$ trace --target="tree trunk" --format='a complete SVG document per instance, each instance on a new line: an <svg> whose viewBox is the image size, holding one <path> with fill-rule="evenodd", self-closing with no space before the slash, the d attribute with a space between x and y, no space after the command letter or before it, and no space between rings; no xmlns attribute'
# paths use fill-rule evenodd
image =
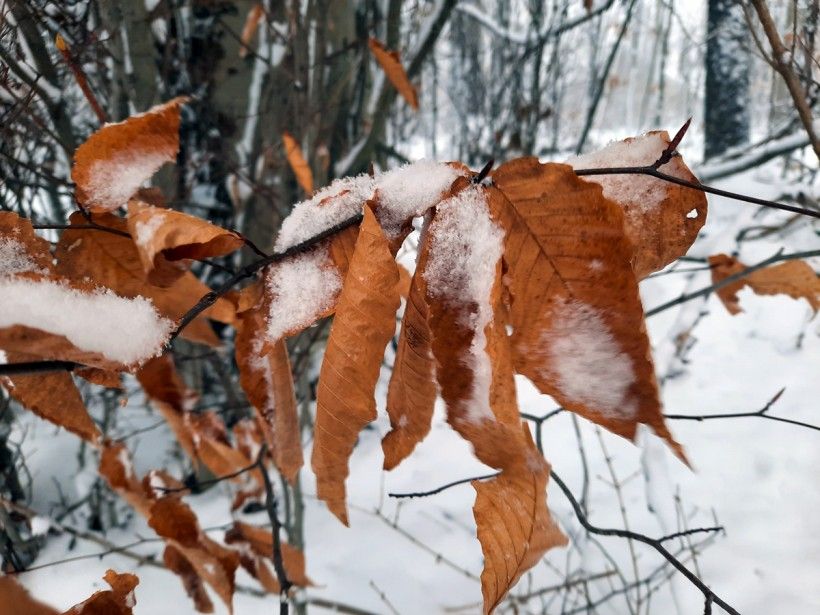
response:
<svg viewBox="0 0 820 615"><path fill-rule="evenodd" d="M731 148L748 143L749 139L749 75L750 71L749 34L741 4L733 0L709 0L707 34L705 110L705 158L709 159L719 155Z"/></svg>

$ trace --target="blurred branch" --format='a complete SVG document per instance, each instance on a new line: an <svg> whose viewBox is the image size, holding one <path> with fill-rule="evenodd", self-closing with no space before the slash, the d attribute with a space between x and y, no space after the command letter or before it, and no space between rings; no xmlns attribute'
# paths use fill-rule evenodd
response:
<svg viewBox="0 0 820 615"><path fill-rule="evenodd" d="M794 70L792 55L781 39L766 2L762 0L748 0L756 13L771 48L772 54L768 59L772 67L782 78L786 85L802 123L817 157L820 158L820 138L813 124L812 113L808 98L799 77ZM750 12L746 10L747 20Z"/></svg>

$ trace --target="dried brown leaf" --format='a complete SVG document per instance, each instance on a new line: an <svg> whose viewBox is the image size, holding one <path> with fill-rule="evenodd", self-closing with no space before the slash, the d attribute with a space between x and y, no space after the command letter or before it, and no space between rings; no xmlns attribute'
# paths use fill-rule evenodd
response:
<svg viewBox="0 0 820 615"><path fill-rule="evenodd" d="M402 65L400 57L398 52L389 50L381 42L376 39L371 37L368 43L372 53L391 83L405 100L414 110L418 110L419 107L417 91L410 81Z"/></svg>
<svg viewBox="0 0 820 615"><path fill-rule="evenodd" d="M171 544L167 544L163 553L163 562L166 567L179 576L188 595L193 601L197 611L201 613L214 613L214 606L208 595L204 582L195 569L182 552Z"/></svg>
<svg viewBox="0 0 820 615"><path fill-rule="evenodd" d="M240 40L241 44L239 51L240 59L247 56L249 47L255 36L260 22L265 15L265 11L261 2L253 5L248 12L242 31Z"/></svg>
<svg viewBox="0 0 820 615"><path fill-rule="evenodd" d="M615 202L623 209L626 235L634 247L633 266L639 280L652 272L659 270L686 253L706 220L707 202L704 192L645 175L617 174L584 177L585 181L602 185L604 197ZM574 158L569 163L575 168L591 168L637 166L649 166L658 159L671 142L666 131L656 131L609 145L601 151ZM698 181L679 156L675 156L660 168L661 172L694 183Z"/></svg>
<svg viewBox="0 0 820 615"><path fill-rule="evenodd" d="M85 440L94 443L99 440L100 432L88 413L81 396L69 372L50 372L41 374L24 374L0 378L0 383L15 400L42 418L68 430ZM36 360L35 356L12 352L7 352L7 361L12 363Z"/></svg>
<svg viewBox="0 0 820 615"><path fill-rule="evenodd" d="M95 592L90 598L66 611L63 615L132 615L132 609L136 603L134 595L134 590L139 583L139 579L136 575L129 573L118 574L109 568L103 578L113 589Z"/></svg>
<svg viewBox="0 0 820 615"><path fill-rule="evenodd" d="M298 183L307 194L313 193L313 178L312 171L302 152L299 144L293 136L289 132L284 132L282 138L288 163L293 171Z"/></svg>
<svg viewBox="0 0 820 615"><path fill-rule="evenodd" d="M740 290L747 286L760 295L773 295L784 294L796 299L806 299L816 313L820 308L820 279L815 271L807 262L799 260L791 260L757 270L718 289L717 294L729 312L734 315L743 311L737 295ZM742 272L748 267L733 257L724 254L709 256L713 284L718 284L728 277Z"/></svg>
<svg viewBox="0 0 820 615"><path fill-rule="evenodd" d="M261 420L267 442L277 468L290 482L294 481L303 461L298 413L287 347L284 340L280 340L269 349L265 348L264 340L265 328L264 307L256 307L240 314L240 325L237 332L235 347L236 359L240 375L240 384Z"/></svg>
<svg viewBox="0 0 820 615"><path fill-rule="evenodd" d="M128 206L128 230L133 237L148 281L156 285L167 286L182 275L186 269L185 263L176 262L188 259L196 260L226 255L242 247L244 239L235 232L223 229L200 218L172 210L152 206L132 199Z"/></svg>
<svg viewBox="0 0 820 615"><path fill-rule="evenodd" d="M399 273L387 240L371 209L367 206L347 275L337 303L336 312L323 361L319 382L312 466L317 478L317 494L343 523L348 524L344 478L348 475L348 462L360 430L376 417L374 392L385 348L395 330L395 313L400 303L398 291Z"/></svg>
<svg viewBox="0 0 820 615"><path fill-rule="evenodd" d="M392 430L383 438L384 470L391 470L410 454L429 432L431 424L437 391L435 383L435 364L431 347L431 333L428 321L428 308L425 296L425 284L421 273L425 267L420 257L415 274L411 280L401 327L396 355L388 389L387 408Z"/></svg>
<svg viewBox="0 0 820 615"><path fill-rule="evenodd" d="M139 253L132 239L107 232L69 228L63 232L58 242L56 252L59 273L74 280L88 278L124 297L144 296L150 299L160 314L177 321L210 290L191 273L186 272L168 288L161 288L147 283ZM207 321L206 317L232 325L236 319L233 305L221 297L215 304L196 319L182 332L182 337L214 346L219 345L219 341ZM127 232L127 224L125 220L108 213L94 215L94 221L99 224L123 232ZM70 217L71 225L82 225L87 222L78 212Z"/></svg>
<svg viewBox="0 0 820 615"><path fill-rule="evenodd" d="M14 576L5 575L0 577L0 615L58 615L58 612L53 608L34 599L25 588L18 582Z"/></svg>
<svg viewBox="0 0 820 615"><path fill-rule="evenodd" d="M72 179L76 185L76 197L79 203L94 211L112 210L125 205L145 181L149 179L165 162L175 162L179 147L180 107L186 102L186 98L175 98L144 113L130 117L122 122L106 125L88 138L75 152Z"/></svg>
<svg viewBox="0 0 820 615"><path fill-rule="evenodd" d="M630 264L633 249L623 232L623 213L619 207L602 196L600 186L577 177L567 165L541 164L536 158L520 158L501 166L493 175L494 182L503 193L494 190L493 207L507 232L504 259L509 269L510 319L515 370L527 376L542 392L553 396L564 408L578 413L620 435L632 439L640 422L648 425L669 442L679 456L684 454L664 424L636 276Z"/></svg>

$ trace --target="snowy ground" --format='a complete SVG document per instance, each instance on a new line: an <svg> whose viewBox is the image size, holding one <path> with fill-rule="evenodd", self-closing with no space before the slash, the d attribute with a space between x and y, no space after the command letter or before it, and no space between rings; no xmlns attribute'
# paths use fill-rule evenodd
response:
<svg viewBox="0 0 820 615"><path fill-rule="evenodd" d="M820 612L820 492L816 489L820 450L820 433L757 418L701 422L671 421L674 436L683 444L695 470L686 469L652 437L643 438L641 448L605 433L602 437L620 481L630 528L656 537L683 528L674 497L678 493L687 527L712 526L715 517L727 530L690 563L719 595L746 615L777 613L808 614ZM352 528L344 528L314 499L309 497L306 522L308 572L317 584L307 595L346 603L378 613L439 613L459 606L462 613L479 613L481 554L472 518L473 490L467 483L426 499L395 502L387 492L422 490L488 471L473 459L468 445L447 427L439 411L430 437L393 473L383 473L380 439L389 426L384 416L363 434L352 460L348 486ZM648 319L660 378L665 378L663 397L668 414L699 414L752 411L761 407L783 386L786 391L770 412L780 416L820 424L820 330L806 303L783 297L758 297L744 291L742 303L747 312L732 318L715 298L697 300ZM136 614L177 615L194 611L176 575L113 554L43 568L19 576L37 597L65 609L102 586L101 576L108 567L139 574ZM16 438L22 441L35 486L33 507L46 514L56 498L57 483L71 501L91 477L77 470L76 439L27 414L21 417ZM567 501L556 487L550 486L549 505L576 546L554 551L513 590L517 595L564 580L563 569L583 564L589 574L612 569L596 545L585 541ZM709 221L690 256L735 251L738 228L782 222L787 215L710 197ZM589 515L595 525L618 527L624 525L595 428L580 419L580 434L589 464ZM580 498L584 477L572 418L564 412L544 423L544 448L554 468ZM742 244L740 259L751 264L785 247L787 251L815 248L818 240L807 221L799 221L785 232ZM645 281L641 290L647 309L710 283L708 271L669 274ZM702 596L678 575L674 583L659 590L644 613L703 612ZM159 428L134 438L137 471L168 464L168 433ZM35 566L100 551L100 546L64 535L50 537ZM204 528L229 523L226 494L217 489L190 499ZM774 199L780 195L760 170L722 183L731 189ZM519 386L521 410L540 416L556 406L522 379ZM629 582L635 577L628 543L619 538L600 538ZM135 401L121 412L121 427L124 432L158 421ZM273 612L275 599L236 594L236 614ZM119 545L153 534L140 519L125 530L109 532L105 538ZM562 604L550 594L523 604L518 613L560 613ZM670 339L696 322L685 364L675 358ZM663 563L649 548L635 544L637 566L643 574ZM630 613L626 600L619 596L600 613ZM160 543L150 542L133 548L146 553L161 553ZM307 493L314 493L313 478L308 467L303 473ZM608 579L592 586L595 597L608 592ZM250 586L253 582L242 573L238 583ZM262 524L262 514L246 518Z"/></svg>

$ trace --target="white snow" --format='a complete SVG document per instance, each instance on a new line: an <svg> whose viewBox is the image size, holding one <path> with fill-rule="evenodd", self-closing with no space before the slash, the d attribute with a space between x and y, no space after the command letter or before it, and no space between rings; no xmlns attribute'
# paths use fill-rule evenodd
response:
<svg viewBox="0 0 820 615"><path fill-rule="evenodd" d="M474 304L476 310L470 313L466 324L475 332L469 349L473 376L473 397L467 403L467 419L473 421L492 420L494 416L489 401L491 366L486 350L485 328L492 320L491 294L496 275L496 267L503 253L504 230L491 219L484 190L479 186L471 186L439 204L435 218L426 231L431 233L430 256L424 274L430 294L456 304Z"/></svg>
<svg viewBox="0 0 820 615"><path fill-rule="evenodd" d="M128 299L117 296L113 291L100 289L94 292L82 292L58 281L12 278L0 278L0 328L21 325L64 336L79 349L100 353L110 360L126 364L141 362L159 354L173 327L173 322L159 315L150 301L143 297Z"/></svg>
<svg viewBox="0 0 820 615"><path fill-rule="evenodd" d="M326 248L313 250L278 263L271 268L266 280L266 287L271 299L266 335L269 341L274 342L282 338L288 331L311 325L320 313L329 308L342 286L342 280L334 266L328 264L329 256Z"/></svg>
<svg viewBox="0 0 820 615"><path fill-rule="evenodd" d="M47 534L51 526L51 522L49 518L39 515L29 518L30 529L32 536L42 536Z"/></svg>
<svg viewBox="0 0 820 615"><path fill-rule="evenodd" d="M0 237L0 276L11 275L22 272L27 272L46 273L43 269L33 261L27 252L25 246L21 242L10 236Z"/></svg>
<svg viewBox="0 0 820 615"><path fill-rule="evenodd" d="M550 372L545 376L556 378L561 391L577 403L587 406L609 418L627 419L633 416L637 408L634 402L626 399L629 388L634 380L634 371L631 359L623 353L601 315L595 308L577 300L572 300L558 306L553 316L551 329L544 332L541 342L550 359Z"/></svg>
<svg viewBox="0 0 820 615"><path fill-rule="evenodd" d="M136 153L125 150L114 154L107 159L94 160L89 169L88 180L84 187L88 195L90 203L109 209L115 209L126 204L129 199L168 159L167 152L153 150L143 151Z"/></svg>
<svg viewBox="0 0 820 615"><path fill-rule="evenodd" d="M374 197L378 189L379 201L378 215L380 223L389 236L395 237L403 223L422 214L435 205L461 172L449 165L428 160L421 160L371 177L367 175L338 179L316 193L310 198L294 205L293 210L283 223L275 245L276 251L281 251L308 239L359 213L366 202Z"/></svg>
<svg viewBox="0 0 820 615"><path fill-rule="evenodd" d="M412 218L420 216L437 203L452 184L463 173L449 165L429 160L416 161L377 175L376 182L379 198L379 220L388 235L395 236L404 223Z"/></svg>
<svg viewBox="0 0 820 615"><path fill-rule="evenodd" d="M156 212L145 222L137 222L135 226L136 236L136 242L142 246L146 246L150 244L156 231L162 226L166 218L166 214L162 212Z"/></svg>
<svg viewBox="0 0 820 615"><path fill-rule="evenodd" d="M289 216L284 220L275 245L276 251L282 251L308 239L359 213L366 201L373 197L375 186L374 179L367 175L361 175L354 177L337 179L328 186L316 192L311 198L295 204Z"/></svg>
<svg viewBox="0 0 820 615"><path fill-rule="evenodd" d="M600 150L568 159L566 163L576 169L644 166L649 165L656 161L667 145L659 134L646 134L626 142L616 140ZM588 181L594 181L602 186L604 196L609 199L621 203L627 202L632 206L644 211L652 210L665 199L666 186L658 180L648 176L629 174L614 175L587 176Z"/></svg>

